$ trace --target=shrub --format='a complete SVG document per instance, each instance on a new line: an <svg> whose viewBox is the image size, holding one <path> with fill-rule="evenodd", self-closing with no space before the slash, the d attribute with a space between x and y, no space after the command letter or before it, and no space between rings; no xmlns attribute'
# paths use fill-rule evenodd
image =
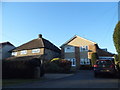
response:
<svg viewBox="0 0 120 90"><path fill-rule="evenodd" d="M65 73L70 72L71 66L71 62L67 60L58 58L55 58L49 61L45 64L46 68L46 72L50 72L49 73L51 72L52 73Z"/></svg>

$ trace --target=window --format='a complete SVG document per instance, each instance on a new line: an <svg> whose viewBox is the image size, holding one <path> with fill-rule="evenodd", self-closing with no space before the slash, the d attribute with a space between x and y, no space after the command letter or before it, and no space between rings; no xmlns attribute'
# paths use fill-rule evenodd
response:
<svg viewBox="0 0 120 90"><path fill-rule="evenodd" d="M27 54L27 50L22 50L21 52L20 50L20 54Z"/></svg>
<svg viewBox="0 0 120 90"><path fill-rule="evenodd" d="M17 56L17 52L12 52L12 56Z"/></svg>
<svg viewBox="0 0 120 90"><path fill-rule="evenodd" d="M40 49L32 49L32 53L39 53L40 51Z"/></svg>
<svg viewBox="0 0 120 90"><path fill-rule="evenodd" d="M80 60L80 64L83 65L90 65L90 60L86 58L84 58Z"/></svg>
<svg viewBox="0 0 120 90"><path fill-rule="evenodd" d="M80 49L81 53L83 51L87 51L88 50L88 46L81 46Z"/></svg>
<svg viewBox="0 0 120 90"><path fill-rule="evenodd" d="M70 47L65 47L65 52L74 52L75 51L75 47L69 46Z"/></svg>
<svg viewBox="0 0 120 90"><path fill-rule="evenodd" d="M81 65L85 64L84 63L84 59L81 59L80 62Z"/></svg>
<svg viewBox="0 0 120 90"><path fill-rule="evenodd" d="M74 58L67 58L65 59L72 62L72 66L76 66L76 59Z"/></svg>
<svg viewBox="0 0 120 90"><path fill-rule="evenodd" d="M72 60L71 58L72 66L76 66L76 59L74 57Z"/></svg>

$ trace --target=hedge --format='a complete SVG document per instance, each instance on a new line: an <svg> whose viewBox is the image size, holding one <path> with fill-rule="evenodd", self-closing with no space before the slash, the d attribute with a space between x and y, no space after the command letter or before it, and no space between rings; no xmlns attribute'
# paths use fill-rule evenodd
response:
<svg viewBox="0 0 120 90"><path fill-rule="evenodd" d="M2 78L34 78L34 71L35 67L40 66L40 60L38 59L34 59L30 60L3 60L2 63Z"/></svg>
<svg viewBox="0 0 120 90"><path fill-rule="evenodd" d="M119 21L116 26L114 30L113 37L114 45L118 54L119 60L120 63L120 21Z"/></svg>

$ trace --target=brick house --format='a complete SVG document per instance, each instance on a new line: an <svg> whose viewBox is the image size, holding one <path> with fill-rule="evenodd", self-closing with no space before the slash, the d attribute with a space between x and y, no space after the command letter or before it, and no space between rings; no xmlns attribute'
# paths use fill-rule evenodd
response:
<svg viewBox="0 0 120 90"><path fill-rule="evenodd" d="M49 41L43 38L41 34L39 34L37 39L34 39L26 43L21 45L21 46L14 48L16 49L11 50L12 53L12 57L8 58L6 58L6 60L19 61L33 61L37 62L34 64L36 64L33 69L34 69L33 73L31 70L31 74L32 74L34 78L40 78L40 76L43 76L45 71L44 64L45 62L54 58L60 57L60 53L61 53L59 48L57 47ZM26 64L23 64L25 68L26 66L27 68ZM28 68L30 68L29 66ZM23 70L24 72L24 69Z"/></svg>
<svg viewBox="0 0 120 90"><path fill-rule="evenodd" d="M92 41L86 39L79 36L74 35L76 36L73 37L65 43L62 45L61 46L61 54L62 58L69 60L72 62L72 67L76 69L78 69L82 66L90 66L91 64L91 57L92 53L97 53L98 57L100 58L104 57L103 58L107 57L112 58L113 56L114 55L106 51L99 48L98 44Z"/></svg>
<svg viewBox="0 0 120 90"><path fill-rule="evenodd" d="M46 60L49 60L56 57L60 57L60 49L53 44L49 41L43 38L41 34L39 34L37 39L34 39L16 48L12 50L12 56L17 57L32 56L36 57L35 56L39 57L37 56L41 57L39 56L44 56L45 61Z"/></svg>

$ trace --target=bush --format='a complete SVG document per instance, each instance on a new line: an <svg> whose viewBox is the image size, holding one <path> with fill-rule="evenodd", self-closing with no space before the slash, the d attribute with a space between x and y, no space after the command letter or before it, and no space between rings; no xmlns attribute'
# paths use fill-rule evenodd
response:
<svg viewBox="0 0 120 90"><path fill-rule="evenodd" d="M48 66L46 68L46 72L51 73L56 73L61 72L62 67L61 69L56 63L51 63L47 64Z"/></svg>
<svg viewBox="0 0 120 90"><path fill-rule="evenodd" d="M66 73L70 72L71 66L71 62L70 61L58 58L55 58L49 61L45 64L46 70L46 72L51 73Z"/></svg>

